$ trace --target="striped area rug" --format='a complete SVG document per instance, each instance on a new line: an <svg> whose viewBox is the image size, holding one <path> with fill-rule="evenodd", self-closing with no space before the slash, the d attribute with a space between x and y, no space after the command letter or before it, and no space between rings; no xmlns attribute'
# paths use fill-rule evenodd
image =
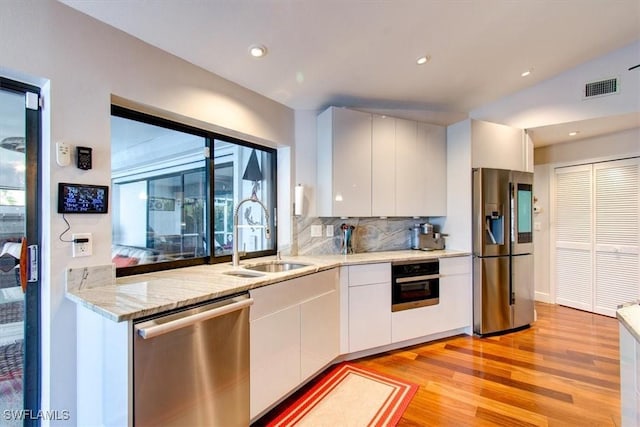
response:
<svg viewBox="0 0 640 427"><path fill-rule="evenodd" d="M269 423L268 427L294 426L392 426L396 425L418 388L417 385L346 363L334 367L330 372L274 420Z"/></svg>

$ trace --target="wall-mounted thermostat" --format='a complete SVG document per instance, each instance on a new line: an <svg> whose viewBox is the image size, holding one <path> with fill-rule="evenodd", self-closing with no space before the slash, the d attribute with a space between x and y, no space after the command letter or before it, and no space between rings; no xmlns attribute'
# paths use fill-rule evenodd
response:
<svg viewBox="0 0 640 427"><path fill-rule="evenodd" d="M77 167L80 169L85 170L90 170L92 167L92 148L86 147L76 146Z"/></svg>

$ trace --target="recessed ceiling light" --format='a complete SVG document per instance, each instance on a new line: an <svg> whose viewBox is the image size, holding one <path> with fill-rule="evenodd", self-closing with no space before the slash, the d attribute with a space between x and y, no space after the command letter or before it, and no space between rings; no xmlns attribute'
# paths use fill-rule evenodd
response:
<svg viewBox="0 0 640 427"><path fill-rule="evenodd" d="M249 52L252 57L259 58L265 56L267 53L267 48L263 45L255 44L257 45L251 45L249 48Z"/></svg>
<svg viewBox="0 0 640 427"><path fill-rule="evenodd" d="M577 131L573 131L569 133L569 136L575 136L579 134L579 132Z"/></svg>
<svg viewBox="0 0 640 427"><path fill-rule="evenodd" d="M521 73L521 77L526 77L530 75L532 71L533 70L527 70Z"/></svg>
<svg viewBox="0 0 640 427"><path fill-rule="evenodd" d="M427 55L417 58L416 63L419 65L423 65L430 61L431 57L430 55Z"/></svg>

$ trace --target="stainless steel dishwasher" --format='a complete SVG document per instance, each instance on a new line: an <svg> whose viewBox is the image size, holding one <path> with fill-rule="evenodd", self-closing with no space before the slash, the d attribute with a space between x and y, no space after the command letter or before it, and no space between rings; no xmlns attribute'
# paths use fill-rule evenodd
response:
<svg viewBox="0 0 640 427"><path fill-rule="evenodd" d="M133 365L133 413L135 426L249 426L249 306L254 302L246 293L192 308L151 318L142 319L134 324Z"/></svg>

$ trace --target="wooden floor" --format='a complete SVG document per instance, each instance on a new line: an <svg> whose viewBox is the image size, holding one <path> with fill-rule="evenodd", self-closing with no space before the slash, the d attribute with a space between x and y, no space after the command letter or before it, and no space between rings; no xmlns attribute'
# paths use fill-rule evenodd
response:
<svg viewBox="0 0 640 427"><path fill-rule="evenodd" d="M619 363L618 324L616 319L549 304L536 303L537 320L529 329L500 336L485 338L461 336L357 360L353 363L414 382L420 386L398 426L620 426ZM306 387L254 424L262 425L283 410Z"/></svg>

